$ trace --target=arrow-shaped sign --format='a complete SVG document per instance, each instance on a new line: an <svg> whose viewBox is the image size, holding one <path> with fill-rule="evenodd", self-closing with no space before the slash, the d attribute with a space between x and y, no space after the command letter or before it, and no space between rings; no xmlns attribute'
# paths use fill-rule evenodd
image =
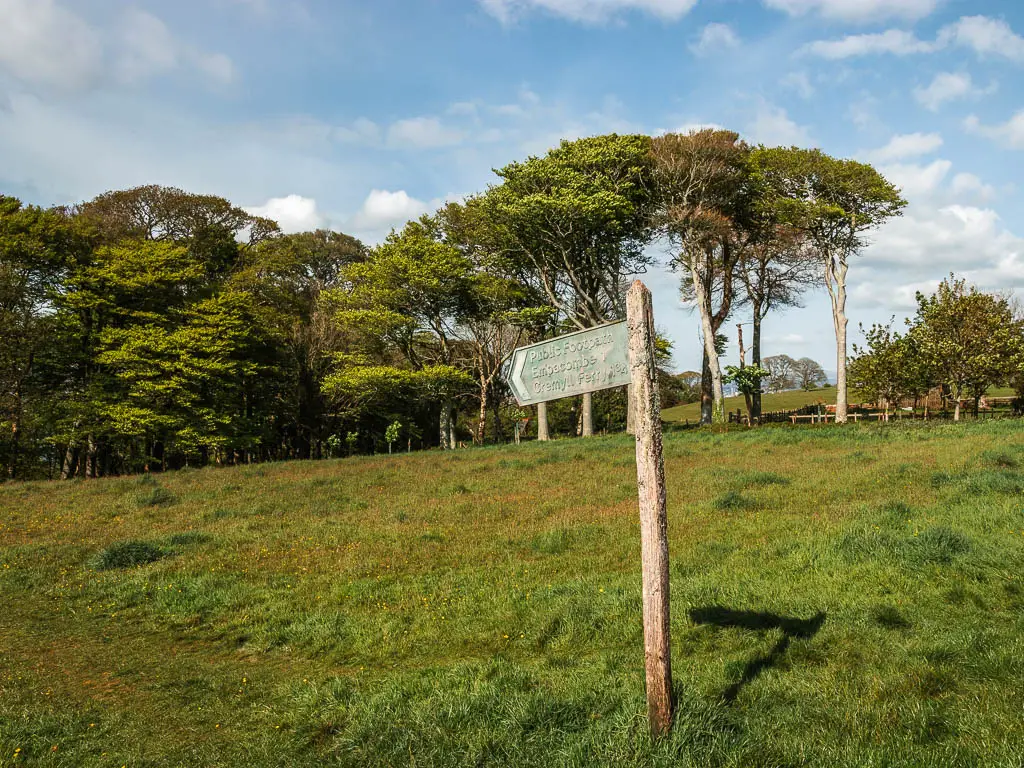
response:
<svg viewBox="0 0 1024 768"><path fill-rule="evenodd" d="M628 333L625 321L584 330L517 349L514 353L508 375L508 383L519 405L528 405L630 384L630 369L628 361Z"/></svg>

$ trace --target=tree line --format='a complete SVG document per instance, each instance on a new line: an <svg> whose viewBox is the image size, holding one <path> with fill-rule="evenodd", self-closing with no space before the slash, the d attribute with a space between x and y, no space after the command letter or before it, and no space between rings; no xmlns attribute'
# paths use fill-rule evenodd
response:
<svg viewBox="0 0 1024 768"><path fill-rule="evenodd" d="M750 146L729 130L704 130L659 136L611 135L564 141L546 154L507 164L486 190L405 225L372 248L343 233L322 231L283 235L276 223L247 213L223 198L156 186L109 192L80 205L43 209L0 195L0 463L8 476L94 476L183 466L325 456L389 445L449 448L464 442L505 441L525 425L543 439L553 432L587 435L598 429L622 429L628 420L627 392L604 392L521 411L512 400L500 374L511 350L525 343L623 318L626 280L651 268L659 243L680 278L680 291L698 313L704 342L700 389L704 422L724 419L724 383L737 372L723 371L724 322L743 306L753 317L752 361L745 375L755 418L760 408L762 323L773 309L798 303L804 291L823 284L831 295L837 345L838 421L846 418L846 273L866 234L906 205L898 191L871 166L811 149ZM692 384L664 373L661 384L666 404L685 397ZM663 338L658 350L664 366L672 350Z"/></svg>
<svg viewBox="0 0 1024 768"><path fill-rule="evenodd" d="M955 420L960 421L963 402L972 400L976 414L981 399L993 385L1010 385L1016 389L1019 403L1024 402L1024 317L1010 296L985 293L950 274L933 294L916 293L917 313L905 321L906 331L902 334L893 329L893 321L885 325L875 324L864 332L867 345L855 348L856 355L850 362L851 384L888 410L906 400L921 401L939 387L953 404Z"/></svg>

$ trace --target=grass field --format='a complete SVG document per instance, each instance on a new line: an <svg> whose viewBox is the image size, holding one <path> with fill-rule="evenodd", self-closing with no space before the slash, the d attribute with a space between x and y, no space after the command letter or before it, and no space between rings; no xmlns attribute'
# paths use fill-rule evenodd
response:
<svg viewBox="0 0 1024 768"><path fill-rule="evenodd" d="M821 403L834 406L836 398L835 387L809 391L795 390L762 394L762 412L797 410L805 406ZM696 402L665 409L662 413L662 417L665 422L689 423L693 424L700 421L700 403ZM739 408L745 415L746 409L743 395L725 398L725 412L734 412ZM1015 389L1008 387L994 387L988 390L988 395L994 397L1014 397ZM864 395L854 392L851 396L855 402L860 402Z"/></svg>
<svg viewBox="0 0 1024 768"><path fill-rule="evenodd" d="M828 389L808 391L796 390L777 393L767 393L762 396L762 412L793 410L817 403L834 404L836 391L833 387ZM697 423L700 418L700 403L696 402L665 409L662 413L663 420L667 422L684 422ZM725 407L727 412L734 412L739 409L746 413L743 395L725 398Z"/></svg>
<svg viewBox="0 0 1024 768"><path fill-rule="evenodd" d="M645 717L633 447L623 436L486 449L178 472L161 477L0 485L0 766L1022 766L1024 739L1024 437L1014 420L959 425L868 425L725 432L683 430L666 435L677 719L670 738L652 745Z"/></svg>

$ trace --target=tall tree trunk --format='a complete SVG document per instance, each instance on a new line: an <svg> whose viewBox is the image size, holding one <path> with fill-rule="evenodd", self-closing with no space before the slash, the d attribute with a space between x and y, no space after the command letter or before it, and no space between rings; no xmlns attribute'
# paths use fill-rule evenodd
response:
<svg viewBox="0 0 1024 768"><path fill-rule="evenodd" d="M847 423L848 404L847 393L847 327L848 321L845 311L847 294L846 287L846 279L848 267L844 257L837 258L829 256L826 266L826 280L831 299L836 340L837 359L836 424Z"/></svg>
<svg viewBox="0 0 1024 768"><path fill-rule="evenodd" d="M724 387L719 357L715 345L716 332L711 315L711 287L704 278L700 269L689 269L700 314L702 331L704 336L704 348L706 368L702 375L702 394L704 385L704 372L710 377L710 386L713 403L712 413L705 417L704 410L704 399L702 395L702 423L725 422L724 399Z"/></svg>
<svg viewBox="0 0 1024 768"><path fill-rule="evenodd" d="M452 404L450 399L447 399L442 402L439 419L439 445L442 450L449 450L455 448L452 439L453 428L452 423Z"/></svg>
<svg viewBox="0 0 1024 768"><path fill-rule="evenodd" d="M476 442L483 446L485 439L485 433L488 402L488 397L489 387L487 381L482 381L480 389L480 403L478 421L476 432Z"/></svg>
<svg viewBox="0 0 1024 768"><path fill-rule="evenodd" d="M538 441L547 441L550 439L548 421L547 402L537 403L537 419Z"/></svg>
<svg viewBox="0 0 1024 768"><path fill-rule="evenodd" d="M581 411L582 423L582 437L593 437L593 393L585 393L582 397L582 407Z"/></svg>
<svg viewBox="0 0 1024 768"><path fill-rule="evenodd" d="M90 433L87 440L87 448L85 470L84 475L86 479L92 479L96 477L97 463L97 448L93 437Z"/></svg>
<svg viewBox="0 0 1024 768"><path fill-rule="evenodd" d="M77 454L78 450L74 443L69 441L66 449L61 472L61 479L66 480L71 479L74 475L75 469L77 465Z"/></svg>
<svg viewBox="0 0 1024 768"><path fill-rule="evenodd" d="M493 380L491 384L492 392L490 398L493 402L492 411L492 431L494 442L501 445L504 441L504 426L501 417L501 408L503 400L501 396L500 391L496 389Z"/></svg>
<svg viewBox="0 0 1024 768"><path fill-rule="evenodd" d="M761 328L762 320L760 308L760 304L755 303L753 309L753 323L751 349L752 365L759 368L761 364ZM755 419L760 420L762 409L762 396L760 390L752 394L751 401L751 421Z"/></svg>
<svg viewBox="0 0 1024 768"><path fill-rule="evenodd" d="M954 415L954 421L959 423L961 414L961 403L958 397L955 402Z"/></svg>
<svg viewBox="0 0 1024 768"><path fill-rule="evenodd" d="M711 424L713 420L713 390L709 363L706 350L704 350L702 357L700 424Z"/></svg>

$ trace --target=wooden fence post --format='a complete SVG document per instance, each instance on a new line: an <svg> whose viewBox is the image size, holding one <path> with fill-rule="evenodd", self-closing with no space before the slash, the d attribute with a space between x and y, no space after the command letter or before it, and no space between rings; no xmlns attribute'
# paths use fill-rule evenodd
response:
<svg viewBox="0 0 1024 768"><path fill-rule="evenodd" d="M646 689L650 728L655 737L663 736L670 730L674 702L672 693L669 595L670 586L665 482L659 395L655 363L654 328L651 292L638 280L632 283L626 297L630 366L631 370L641 537L643 620L645 651Z"/></svg>

